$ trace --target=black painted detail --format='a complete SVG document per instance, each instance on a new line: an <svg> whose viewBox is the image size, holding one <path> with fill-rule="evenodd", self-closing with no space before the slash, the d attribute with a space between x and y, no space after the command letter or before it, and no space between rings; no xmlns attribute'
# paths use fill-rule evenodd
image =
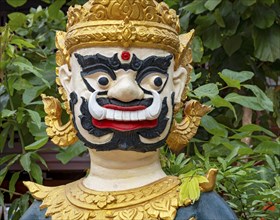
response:
<svg viewBox="0 0 280 220"><path fill-rule="evenodd" d="M98 82L101 86L105 86L108 85L109 81L108 78L103 76L104 77L100 77L98 80Z"/></svg>
<svg viewBox="0 0 280 220"><path fill-rule="evenodd" d="M100 129L96 127L92 124L92 117L88 109L88 103L86 99L82 97L82 103L80 107L81 115L78 117L80 118L82 127L90 133L88 134L92 134L98 138L107 134L113 133L112 139L108 142L104 144L97 144L90 142L84 138L77 128L75 117L73 117L73 121L76 128L78 132L77 135L81 141L83 141L87 147L102 151L115 150L113 149L128 150L142 152L153 151L162 146L165 142L167 137L162 140L155 143L151 144L142 143L140 139L140 135L147 138L154 138L159 136L164 130L168 121L166 115L168 111L167 98L165 97L162 104L162 110L158 119L159 123L155 128L144 128L126 132L117 131L113 129ZM74 115L74 106L77 102L77 96L74 91L70 96L71 109Z"/></svg>
<svg viewBox="0 0 280 220"><path fill-rule="evenodd" d="M95 55L89 55L83 56L75 52L75 57L77 58L78 62L82 68L82 72L80 73L84 76L98 72L105 72L111 75L112 79L115 80L115 74L112 72L120 69L129 70L129 69L139 72L137 73L143 72L158 71L167 74L168 67L170 66L171 60L173 57L173 55L169 55L165 57L151 56L143 60L140 59L134 54L129 64L122 64L119 59L117 54L115 54L111 57L106 57L98 53Z"/></svg>
<svg viewBox="0 0 280 220"><path fill-rule="evenodd" d="M155 86L160 87L163 83L162 79L160 78L162 77L156 77L154 80L154 82Z"/></svg>
<svg viewBox="0 0 280 220"><path fill-rule="evenodd" d="M106 105L107 104L111 104L123 107L127 107L136 106L142 105L147 107L151 105L153 101L153 98L151 98L140 100L136 100L129 102L122 102L116 99L102 98L98 98L97 101L98 104L102 106ZM98 94L100 94L99 92Z"/></svg>

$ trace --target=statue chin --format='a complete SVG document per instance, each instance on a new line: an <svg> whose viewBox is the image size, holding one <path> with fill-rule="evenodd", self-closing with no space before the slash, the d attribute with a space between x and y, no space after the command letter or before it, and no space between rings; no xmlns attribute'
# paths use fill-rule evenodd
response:
<svg viewBox="0 0 280 220"><path fill-rule="evenodd" d="M98 121L90 114L88 102L84 97L80 97L73 91L70 96L70 107L74 115L76 114L75 109L79 108L81 114L77 117L73 117L73 122L76 128L79 123L83 129L83 131L77 129L77 137L84 142L87 147L101 151L119 150L128 151L145 152L154 151L165 144L167 136L170 127L170 121L172 119L169 115L173 108L172 104L170 111L167 102L167 97L164 98L161 104L161 109L158 118L148 121L149 120L132 121L108 120L106 119ZM102 143L89 140L93 135L95 140L102 140L105 135L111 135L111 138L106 143ZM149 105L152 101L150 100L141 101L142 105ZM81 106L77 106L79 97L82 101ZM174 103L174 92L171 96L171 102ZM82 134L87 133L87 136ZM142 141L147 140L149 141Z"/></svg>

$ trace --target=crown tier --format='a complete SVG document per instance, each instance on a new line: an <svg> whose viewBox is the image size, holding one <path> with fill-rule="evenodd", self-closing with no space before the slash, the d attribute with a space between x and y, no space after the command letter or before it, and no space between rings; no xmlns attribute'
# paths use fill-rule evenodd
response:
<svg viewBox="0 0 280 220"><path fill-rule="evenodd" d="M179 19L174 10L169 8L164 2L158 3L153 0L90 0L84 6L77 5L69 8L68 13L67 32L57 32L57 38L56 43L58 50L58 66L68 62L70 54L76 50L82 48L97 46L107 46L133 47L163 49L175 55L179 53L180 47L179 32L180 30Z"/></svg>

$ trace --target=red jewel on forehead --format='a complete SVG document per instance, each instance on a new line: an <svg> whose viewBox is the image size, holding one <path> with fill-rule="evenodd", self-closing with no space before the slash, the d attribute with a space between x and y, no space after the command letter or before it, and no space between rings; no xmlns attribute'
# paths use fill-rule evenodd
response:
<svg viewBox="0 0 280 220"><path fill-rule="evenodd" d="M126 51L123 51L121 55L121 58L126 61L130 59L131 55L130 52Z"/></svg>

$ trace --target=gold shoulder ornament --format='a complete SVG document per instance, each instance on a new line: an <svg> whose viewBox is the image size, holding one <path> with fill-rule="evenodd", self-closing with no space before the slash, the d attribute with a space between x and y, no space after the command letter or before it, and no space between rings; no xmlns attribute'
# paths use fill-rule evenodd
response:
<svg viewBox="0 0 280 220"><path fill-rule="evenodd" d="M145 186L130 190L107 192L94 191L87 188L83 185L83 178L77 181L69 184L56 187L47 187L31 182L24 182L24 185L27 187L34 198L43 201L39 209L47 209L45 216L47 217L51 216L52 219L79 220L109 219L114 220L128 220L135 219L139 220L150 219L160 219L171 220L175 218L177 210L180 206L187 206L195 201L185 197L184 202L180 196L183 185L178 177L168 176L155 182ZM209 185L204 189L202 184L197 185L201 191L209 191L213 190L215 183L212 181L215 177L216 173L211 171L204 183Z"/></svg>

